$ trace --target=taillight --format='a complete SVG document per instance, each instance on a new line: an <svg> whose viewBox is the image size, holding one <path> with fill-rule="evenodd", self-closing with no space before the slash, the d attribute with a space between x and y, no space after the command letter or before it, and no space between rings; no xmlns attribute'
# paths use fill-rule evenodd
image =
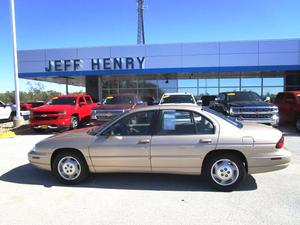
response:
<svg viewBox="0 0 300 225"><path fill-rule="evenodd" d="M284 147L284 136L282 136L279 141L278 141L276 145L276 149L280 149Z"/></svg>

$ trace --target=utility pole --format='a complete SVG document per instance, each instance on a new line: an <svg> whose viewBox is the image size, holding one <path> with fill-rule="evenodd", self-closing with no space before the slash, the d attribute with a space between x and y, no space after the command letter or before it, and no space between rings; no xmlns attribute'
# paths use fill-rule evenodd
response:
<svg viewBox="0 0 300 225"><path fill-rule="evenodd" d="M19 89L18 70L17 48L16 37L15 17L15 11L14 0L10 0L11 17L12 31L13 51L14 67L14 71L15 91L15 99L16 111L16 115L14 118L14 127L17 127L23 124L24 121L21 115L20 114L20 106Z"/></svg>
<svg viewBox="0 0 300 225"><path fill-rule="evenodd" d="M144 18L143 14L144 8L144 0L137 0L137 4L138 18L138 23L137 40L137 44L145 44L144 27Z"/></svg>

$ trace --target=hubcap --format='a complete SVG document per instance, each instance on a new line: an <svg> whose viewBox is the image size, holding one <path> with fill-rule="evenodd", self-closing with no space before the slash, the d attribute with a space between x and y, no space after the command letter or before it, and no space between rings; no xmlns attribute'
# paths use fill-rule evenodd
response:
<svg viewBox="0 0 300 225"><path fill-rule="evenodd" d="M72 123L72 127L75 128L78 126L78 123L76 119L73 119Z"/></svg>
<svg viewBox="0 0 300 225"><path fill-rule="evenodd" d="M211 169L211 175L213 180L218 184L224 186L228 186L234 183L235 183L239 176L239 170L236 164L232 161L228 159L221 159L214 163Z"/></svg>
<svg viewBox="0 0 300 225"><path fill-rule="evenodd" d="M79 163L75 158L70 156L66 156L59 161L58 166L58 171L61 177L66 180L74 180L79 177L81 171L81 167Z"/></svg>

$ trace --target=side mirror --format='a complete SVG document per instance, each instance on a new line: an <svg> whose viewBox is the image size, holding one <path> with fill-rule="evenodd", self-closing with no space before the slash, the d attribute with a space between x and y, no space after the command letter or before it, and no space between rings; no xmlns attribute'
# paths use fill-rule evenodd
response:
<svg viewBox="0 0 300 225"><path fill-rule="evenodd" d="M82 106L88 105L84 102L83 102L79 103L80 108Z"/></svg>
<svg viewBox="0 0 300 225"><path fill-rule="evenodd" d="M216 103L219 103L220 102L220 98L218 97L216 97L215 100Z"/></svg>
<svg viewBox="0 0 300 225"><path fill-rule="evenodd" d="M196 101L197 105L202 105L203 101L202 100L198 100Z"/></svg>
<svg viewBox="0 0 300 225"><path fill-rule="evenodd" d="M268 95L265 99L265 102L270 102L271 100L271 99Z"/></svg>

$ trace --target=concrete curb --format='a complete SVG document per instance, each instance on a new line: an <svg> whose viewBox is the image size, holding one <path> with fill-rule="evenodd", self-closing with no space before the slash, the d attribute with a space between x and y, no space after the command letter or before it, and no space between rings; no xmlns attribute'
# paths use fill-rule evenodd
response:
<svg viewBox="0 0 300 225"><path fill-rule="evenodd" d="M9 131L5 132L1 134L0 133L0 138L11 138L16 136L15 132Z"/></svg>

